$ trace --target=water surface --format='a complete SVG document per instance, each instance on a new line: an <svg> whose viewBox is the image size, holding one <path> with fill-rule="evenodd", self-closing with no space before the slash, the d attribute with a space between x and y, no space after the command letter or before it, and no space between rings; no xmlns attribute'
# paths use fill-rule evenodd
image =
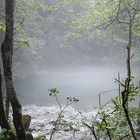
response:
<svg viewBox="0 0 140 140"><path fill-rule="evenodd" d="M102 67L79 67L77 68L68 68L47 70L39 71L33 75L29 76L24 79L21 79L15 84L18 95L23 104L35 104L40 105L55 104L56 102L53 98L49 96L49 94L48 89L52 88L56 88L61 91L59 92L61 93L60 97L59 97L62 104L65 104L67 95L68 96L72 96L76 97L80 99L80 102L74 105L77 108L87 109L90 107L99 107L99 93L104 92L101 94L101 99L102 105L109 101L112 98L117 95L118 95L118 87L117 83L114 82L118 72L124 73L124 71L120 68L121 69ZM105 92L103 91L108 91L110 92Z"/></svg>

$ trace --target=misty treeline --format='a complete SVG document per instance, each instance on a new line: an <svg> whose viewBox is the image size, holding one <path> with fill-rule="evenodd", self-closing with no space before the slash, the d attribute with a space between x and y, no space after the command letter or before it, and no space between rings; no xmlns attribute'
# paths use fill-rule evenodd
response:
<svg viewBox="0 0 140 140"><path fill-rule="evenodd" d="M140 0L95 0L87 0L89 1L81 0L34 0L36 1L31 0L27 1L23 0L0 0L0 32L1 54L0 92L0 125L5 138L13 140L24 140L29 139L23 125L22 114L22 107L17 98L14 86L13 79L25 77L39 69L51 68L55 68L63 66L84 65L99 63L103 65L110 65L108 64L116 65L120 64L127 69L126 77L123 82L119 79L116 79L116 83L120 86L119 96L112 100L114 107L109 110L100 109L97 114L97 119L93 120L90 124L83 120L83 125L91 131L94 139L98 140L101 139L108 139L112 140L131 139L138 140L140 133L140 106L134 107L129 104L139 96L139 85L133 83L134 78L131 69L132 65L139 72L140 56L139 58L140 50ZM11 105L13 114L13 125L9 123L9 107ZM63 109L61 109L57 122L57 127L62 117ZM56 90L51 90L56 98L57 97ZM52 132L50 138L51 140L53 136ZM15 131L12 130L14 124ZM74 97L70 100L75 101ZM100 54L95 54L100 51ZM29 136L33 139L32 135ZM136 79L140 79L137 76Z"/></svg>

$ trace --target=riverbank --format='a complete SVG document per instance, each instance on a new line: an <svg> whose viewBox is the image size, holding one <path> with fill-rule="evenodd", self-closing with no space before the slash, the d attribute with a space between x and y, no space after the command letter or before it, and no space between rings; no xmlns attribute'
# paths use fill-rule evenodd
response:
<svg viewBox="0 0 140 140"><path fill-rule="evenodd" d="M71 107L66 108L66 109L64 112L64 113L61 124L57 129L58 130L54 133L53 138L55 140L91 140L92 138L92 136L89 129L88 128L84 126L82 120L84 119L84 115L86 118L88 122L92 121L96 114L96 109L95 111L87 112L79 111L70 106ZM32 116L31 125L30 124L30 129L34 137L39 136L46 136L48 139L55 125L55 122L58 116L58 113L60 113L60 110L58 106L42 106L32 105L28 105L23 107L23 114L27 114L31 116Z"/></svg>

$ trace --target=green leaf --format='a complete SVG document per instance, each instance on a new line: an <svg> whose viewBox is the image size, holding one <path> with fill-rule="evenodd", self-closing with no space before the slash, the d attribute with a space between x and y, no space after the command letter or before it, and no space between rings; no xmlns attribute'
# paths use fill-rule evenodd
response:
<svg viewBox="0 0 140 140"><path fill-rule="evenodd" d="M26 47L30 47L29 44L30 43L26 40L21 40L19 39L18 41L20 45Z"/></svg>
<svg viewBox="0 0 140 140"><path fill-rule="evenodd" d="M4 23L0 22L0 30L1 30L5 31L6 29L6 25Z"/></svg>

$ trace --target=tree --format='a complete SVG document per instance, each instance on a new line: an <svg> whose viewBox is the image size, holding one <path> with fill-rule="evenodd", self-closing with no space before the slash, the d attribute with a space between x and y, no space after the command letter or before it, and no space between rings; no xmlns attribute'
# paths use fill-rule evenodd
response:
<svg viewBox="0 0 140 140"><path fill-rule="evenodd" d="M22 122L22 108L16 96L15 90L13 85L12 70L12 64L13 46L13 42L14 24L14 14L15 0L7 0L5 1L6 19L6 28L5 37L1 47L2 56L4 72L5 81L7 94L10 102L12 106L13 112L13 122L16 130L17 136L19 140L26 140L26 136Z"/></svg>
<svg viewBox="0 0 140 140"><path fill-rule="evenodd" d="M3 105L3 101L2 88L2 82L1 69L0 70L0 124L1 128L7 130L7 133L10 129L10 127L5 115L4 106Z"/></svg>
<svg viewBox="0 0 140 140"><path fill-rule="evenodd" d="M121 5L119 7L119 0L114 1L106 0L102 1L98 0L93 0L89 1L84 1L81 7L83 8L82 12L77 12L73 10L73 14L76 16L71 21L71 32L67 34L67 38L72 36L76 38L79 38L76 36L85 36L90 35L94 33L98 30L103 35L105 31L106 33L106 37L104 41L109 39L107 37L111 34L109 33L113 31L115 40L114 41L114 45L119 43L122 46L126 45L126 43L128 40L128 33L127 35L128 28L126 24L122 23L119 23L125 20L125 23L128 19L128 16L127 11L128 13L127 7L132 13L131 13L132 15L134 11L138 10L134 20L132 28L133 39L138 39L140 36L139 37L139 32L140 24L139 26L140 16L139 10L140 4L140 2L136 0L123 0L121 1ZM133 51L137 49L138 45L135 47L133 47ZM115 57L118 55L117 62L118 61L120 57L117 53ZM124 50L121 46L119 50ZM134 41L132 41L132 45L134 46ZM136 58L134 59L138 61L138 57ZM114 48L109 50L112 50L116 48L113 47ZM120 53L123 55L124 57L124 53ZM102 38L102 36L99 37ZM94 40L96 40L95 37ZM107 46L109 46L108 43ZM111 41L111 36L110 39ZM123 58L122 56L121 59Z"/></svg>

